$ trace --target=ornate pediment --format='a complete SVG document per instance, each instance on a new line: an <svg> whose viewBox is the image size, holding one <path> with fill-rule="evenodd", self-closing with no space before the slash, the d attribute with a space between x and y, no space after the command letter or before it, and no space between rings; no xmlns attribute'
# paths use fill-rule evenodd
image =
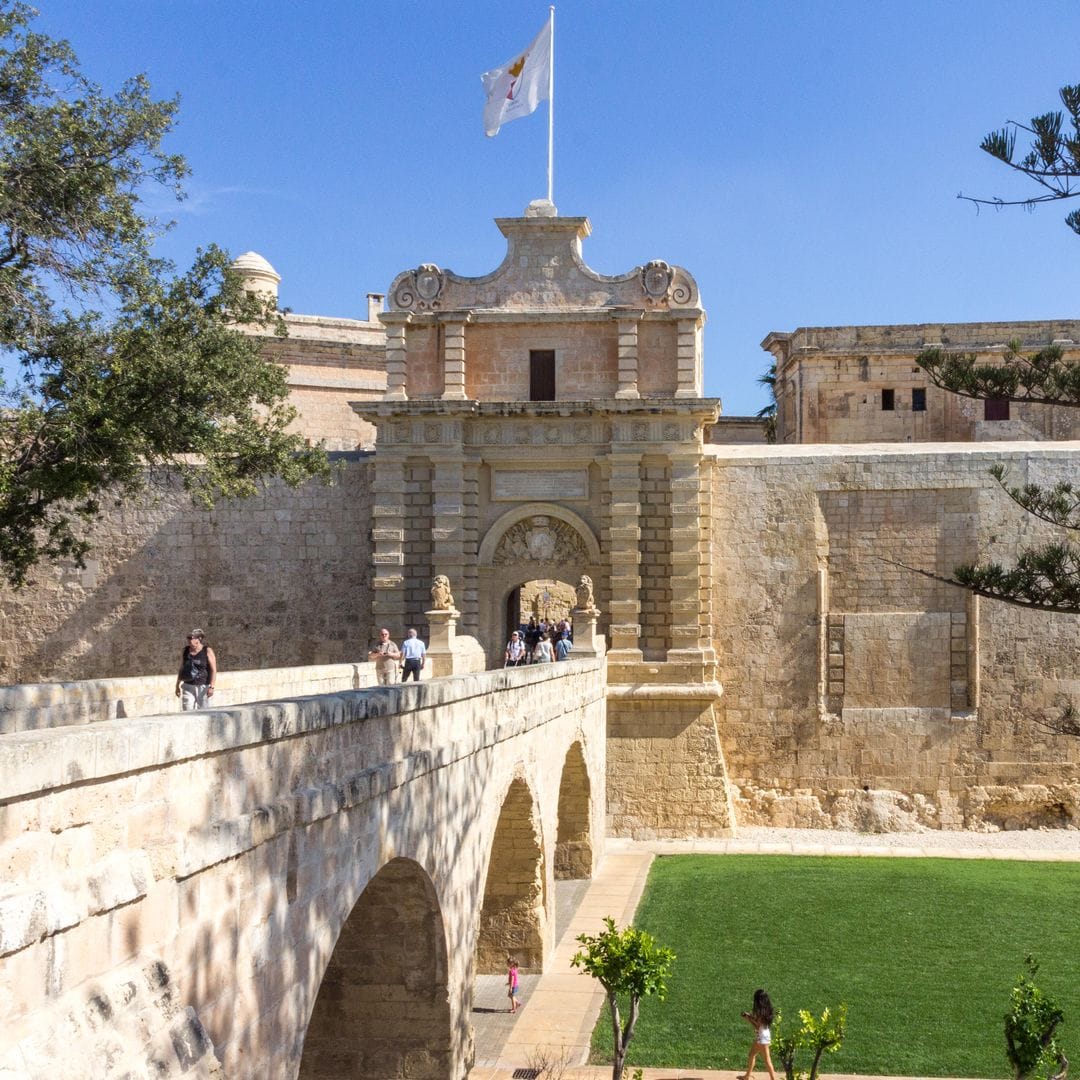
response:
<svg viewBox="0 0 1080 1080"><path fill-rule="evenodd" d="M579 533L563 521L547 515L534 515L511 526L501 538L496 548L493 560L494 565L503 565L529 563L562 565L587 563L589 558L587 547Z"/></svg>

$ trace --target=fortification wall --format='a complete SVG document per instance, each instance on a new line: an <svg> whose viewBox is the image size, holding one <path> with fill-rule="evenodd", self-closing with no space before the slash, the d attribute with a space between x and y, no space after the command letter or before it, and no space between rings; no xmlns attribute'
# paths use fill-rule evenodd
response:
<svg viewBox="0 0 1080 1080"><path fill-rule="evenodd" d="M1008 561L1018 547L1055 534L1013 505L986 472L996 460L1008 463L1017 481L1074 477L1080 446L1011 443L1002 445L905 447L714 447L714 634L723 686L719 727L739 823L884 829L918 826L984 828L1080 824L1080 740L1046 735L1035 721L1063 695L1080 691L1080 662L1075 651L1078 617L1046 614L983 600L905 569L900 563L945 576L960 561L989 558Z"/></svg>
<svg viewBox="0 0 1080 1080"><path fill-rule="evenodd" d="M130 676L177 669L184 633L197 626L205 628L222 670L364 661L371 636L371 561L366 541L371 527L370 458L364 455L337 463L332 487L314 481L294 490L274 481L252 499L222 502L209 513L196 507L178 485L164 480L141 498L112 506L92 533L93 550L83 571L70 564L36 569L33 584L19 590L0 585L0 684Z"/></svg>

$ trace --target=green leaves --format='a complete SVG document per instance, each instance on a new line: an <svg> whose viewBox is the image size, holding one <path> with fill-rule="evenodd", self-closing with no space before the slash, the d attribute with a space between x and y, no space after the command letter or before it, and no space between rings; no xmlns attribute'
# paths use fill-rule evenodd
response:
<svg viewBox="0 0 1080 1080"><path fill-rule="evenodd" d="M136 75L110 96L83 76L71 47L29 30L32 9L11 0L0 0L0 350L20 361L20 377L0 403L0 569L17 586L40 559L82 558L88 550L86 533L106 492L117 498L137 492L157 465L175 469L197 502L210 507L217 498L251 496L265 477L276 474L292 485L329 473L325 455L288 429L294 419L283 369L264 360L254 331L285 332L274 302L245 293L229 270L228 254L214 247L200 253L184 275L151 254L154 240L166 226L144 213L139 196L148 184L164 185L178 194L188 166L161 146L175 119L178 101L155 101L145 76Z"/></svg>
<svg viewBox="0 0 1080 1080"><path fill-rule="evenodd" d="M1008 344L1000 362L981 360L973 353L958 353L935 347L922 350L916 357L916 362L937 386L963 396L982 399L1004 398L1018 402L1080 406L1080 363L1065 359L1061 345L1051 345L1027 355L1022 352L1020 343L1015 341Z"/></svg>
<svg viewBox="0 0 1080 1080"><path fill-rule="evenodd" d="M1055 1030L1064 1018L1064 1014L1054 1001L1033 983L1039 966L1030 955L1025 958L1026 974L1022 974L1010 994L1010 1010L1004 1018L1006 1053L1015 1080L1049 1080L1067 1061L1055 1038Z"/></svg>
<svg viewBox="0 0 1080 1080"><path fill-rule="evenodd" d="M834 1053L840 1049L846 1033L847 1007L844 1002L832 1013L827 1006L818 1019L812 1013L804 1009L798 1010L801 1026L796 1032L782 1033L782 1017L778 1015L773 1026L774 1036L773 1045L788 1080L817 1080L820 1059L826 1053ZM797 1070L795 1065L796 1057L800 1050L809 1051L811 1062L809 1070Z"/></svg>
<svg viewBox="0 0 1080 1080"><path fill-rule="evenodd" d="M581 934L576 940L585 947L571 959L571 964L597 979L609 993L625 994L637 999L654 994L662 1001L666 995L666 982L675 959L674 952L658 945L648 932L630 927L620 930L616 929L613 917L604 918L606 930L595 936Z"/></svg>
<svg viewBox="0 0 1080 1080"><path fill-rule="evenodd" d="M1038 203L1070 198L1080 193L1076 183L1080 176L1080 85L1066 85L1058 91L1066 112L1051 111L1032 118L1027 124L1010 121L1002 128L986 135L980 144L982 150L1035 182L1044 193L1023 199L1009 200L998 198L982 199L962 195L958 197L983 205L1022 205L1031 207ZM1019 161L1015 157L1017 132L1031 136L1030 148ZM1080 232L1080 214L1072 213L1065 220L1074 231Z"/></svg>

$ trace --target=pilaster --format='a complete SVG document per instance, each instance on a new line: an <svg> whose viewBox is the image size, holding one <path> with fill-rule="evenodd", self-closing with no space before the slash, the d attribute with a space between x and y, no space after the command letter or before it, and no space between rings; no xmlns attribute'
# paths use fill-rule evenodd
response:
<svg viewBox="0 0 1080 1080"><path fill-rule="evenodd" d="M669 661L703 664L701 678L708 680L715 677L713 649L708 644L708 631L706 621L710 579L707 506L701 455L696 449L691 452L673 452L670 457L671 499L671 617Z"/></svg>
<svg viewBox="0 0 1080 1080"><path fill-rule="evenodd" d="M462 584L467 578L466 552L474 550L466 546L466 510L465 483L466 465L461 449L448 447L445 452L432 459L432 574L445 574L455 583ZM475 558L469 558L469 570L474 571ZM459 598L465 608L467 604L463 593Z"/></svg>
<svg viewBox="0 0 1080 1080"><path fill-rule="evenodd" d="M696 398L702 394L702 385L699 322L698 318L677 319L677 345L676 349L677 377L675 398Z"/></svg>
<svg viewBox="0 0 1080 1080"><path fill-rule="evenodd" d="M620 312L617 316L618 340L618 387L615 397L621 399L638 399L640 395L638 385L639 358L638 353L638 328L641 312L637 312L630 316Z"/></svg>
<svg viewBox="0 0 1080 1080"><path fill-rule="evenodd" d="M376 627L387 626L393 629L402 626L406 617L406 598L404 569L405 517L405 499L406 481L404 459L381 450L376 462L373 484L372 536L374 573L372 611Z"/></svg>
<svg viewBox="0 0 1080 1080"><path fill-rule="evenodd" d="M383 321L386 326L386 359L387 381L386 400L407 401L406 384L406 360L407 356L406 333L407 318L391 321L392 315L383 315Z"/></svg>
<svg viewBox="0 0 1080 1080"><path fill-rule="evenodd" d="M465 384L465 374L466 352L465 335L466 319L444 322L443 371L443 382L444 386L442 398L446 400L466 400Z"/></svg>
<svg viewBox="0 0 1080 1080"><path fill-rule="evenodd" d="M611 642L610 659L625 662L642 661L642 654L639 641L641 630L639 619L641 579L640 575L641 453L613 450L610 459L610 523L608 539L610 566L610 628Z"/></svg>

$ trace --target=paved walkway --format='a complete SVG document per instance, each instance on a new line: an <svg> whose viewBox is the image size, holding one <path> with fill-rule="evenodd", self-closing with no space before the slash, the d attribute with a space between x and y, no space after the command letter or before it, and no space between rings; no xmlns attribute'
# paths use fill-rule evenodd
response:
<svg viewBox="0 0 1080 1080"><path fill-rule="evenodd" d="M551 965L543 975L525 978L522 987L523 1006L514 1017L504 1012L506 999L500 980L483 988L478 984L473 1018L477 1037L477 1061L469 1080L510 1080L515 1071L537 1066L541 1057L566 1063L563 1080L607 1080L611 1067L586 1067L592 1031L605 998L595 981L569 966L580 933L598 933L605 915L612 915L620 927L631 922L643 891L651 862L659 854L770 854L1017 859L1080 862L1080 831L1057 830L986 833L931 831L919 833L860 834L820 830L786 830L743 828L736 839L637 842L623 839L608 839L604 861L571 915L576 894L563 907L556 929L561 934ZM670 1068L644 1069L645 1080L733 1080L737 1072ZM854 1080L841 1074L831 1074L823 1080ZM759 1069L756 1080L767 1080L767 1073Z"/></svg>

